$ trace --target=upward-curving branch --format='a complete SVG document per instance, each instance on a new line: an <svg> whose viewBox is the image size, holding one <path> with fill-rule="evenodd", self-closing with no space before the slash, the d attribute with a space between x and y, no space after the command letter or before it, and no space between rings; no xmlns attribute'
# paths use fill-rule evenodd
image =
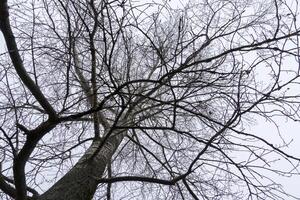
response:
<svg viewBox="0 0 300 200"><path fill-rule="evenodd" d="M300 35L298 1L256 0L209 0L205 1L189 0L174 0L170 1L94 0L81 1L71 0L9 0L1 0L0 5L0 29L3 34L6 47L0 55L0 199L35 200L151 199L238 199L267 200L297 199L292 192L287 193L277 181L276 176L299 177L299 155L289 150L291 142L285 141L286 131L281 129L283 120L291 123L300 121L299 105L300 97L298 86L300 82ZM255 130L249 127L264 121L272 122L277 128L279 135L273 130Z"/></svg>

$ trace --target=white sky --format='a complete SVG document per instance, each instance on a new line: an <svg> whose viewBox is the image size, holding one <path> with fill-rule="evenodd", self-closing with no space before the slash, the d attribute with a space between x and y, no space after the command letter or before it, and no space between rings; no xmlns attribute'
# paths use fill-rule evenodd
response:
<svg viewBox="0 0 300 200"><path fill-rule="evenodd" d="M276 121L279 129L286 142L293 140L286 152L298 157L300 157L300 122L295 122L281 118L277 118ZM256 125L250 127L248 131L268 139L275 142L279 144L280 142L278 131L275 125L262 119L257 119ZM300 176L296 176L288 178L284 177L280 177L274 177L274 179L283 184L287 193L289 193L300 197L300 191L299 187L300 183ZM5 44L3 38L2 33L0 33L0 55L5 51ZM286 167L278 162L278 166L284 168ZM298 91L300 95L300 88L297 88Z"/></svg>
<svg viewBox="0 0 300 200"><path fill-rule="evenodd" d="M300 122L294 122L290 120L286 120L282 118L276 120L279 129L286 142L293 140L286 152L296 156L300 157ZM249 131L272 141L274 141L274 144L280 144L280 138L279 140L278 130L275 125L262 119L257 119L256 122L257 124L249 128ZM300 180L300 176L288 177L290 178L276 176L278 177L274 177L274 180L278 180L284 186L286 191L291 194L300 197L300 192L299 188ZM5 45L2 34L0 34L0 54L5 51ZM281 168L285 167L282 163L277 165ZM300 94L300 88L299 91Z"/></svg>
<svg viewBox="0 0 300 200"><path fill-rule="evenodd" d="M0 33L0 54L4 52L5 50L5 46L4 39L1 31Z"/></svg>
<svg viewBox="0 0 300 200"><path fill-rule="evenodd" d="M290 147L285 149L285 152L290 154L294 156L300 157L300 122L294 122L290 120L286 121L285 119L281 118L277 118L276 121L278 128L275 125L262 119L257 119L257 124L248 130L273 142L276 145L282 144L278 131L278 129L283 137L287 143L293 140L293 142L288 146ZM300 192L299 188L300 180L300 176L286 177L279 176L275 176L271 178L273 178L283 185L287 193L300 197ZM278 162L277 164L278 168L285 169L287 162L281 162L283 163ZM300 94L300 88L299 91ZM288 200L290 199L285 199Z"/></svg>

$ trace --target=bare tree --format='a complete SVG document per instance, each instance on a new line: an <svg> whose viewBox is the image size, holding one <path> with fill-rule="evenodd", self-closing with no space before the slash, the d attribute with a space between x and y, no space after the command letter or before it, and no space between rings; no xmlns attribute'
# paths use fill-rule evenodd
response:
<svg viewBox="0 0 300 200"><path fill-rule="evenodd" d="M299 8L298 1L272 0L204 0L176 1L88 0L84 1L70 0L0 0L0 28L8 49L0 57L0 80L1 96L0 111L1 167L0 186L2 199L74 200L107 199L275 199L297 198L284 191L281 185L272 179L274 173L284 176L299 175L299 158L286 152L289 143L283 140L277 145L265 137L263 133L250 133L249 128L259 116L272 122L277 116L281 119L299 120L299 94L295 89L299 83L299 44L300 30L297 15ZM285 160L285 168L278 169L274 163L279 159Z"/></svg>

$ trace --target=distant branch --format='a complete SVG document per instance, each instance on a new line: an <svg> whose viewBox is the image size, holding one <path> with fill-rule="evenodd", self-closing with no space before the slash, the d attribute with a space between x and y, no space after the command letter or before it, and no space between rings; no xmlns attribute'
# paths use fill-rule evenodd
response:
<svg viewBox="0 0 300 200"><path fill-rule="evenodd" d="M165 185L174 185L179 181L185 178L188 174L183 174L171 180L166 180L154 178L147 177L131 176L114 177L110 178L105 178L97 179L99 183L112 183L124 181L135 181L144 182L160 184Z"/></svg>

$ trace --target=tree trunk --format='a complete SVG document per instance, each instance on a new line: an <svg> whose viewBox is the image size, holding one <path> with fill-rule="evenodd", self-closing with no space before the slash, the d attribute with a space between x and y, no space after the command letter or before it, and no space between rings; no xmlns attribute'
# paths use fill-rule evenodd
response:
<svg viewBox="0 0 300 200"><path fill-rule="evenodd" d="M38 200L88 200L92 199L97 188L98 183L97 179L102 177L106 167L109 161L119 145L123 139L123 135L119 134L118 136L111 136L105 143L101 149L93 159L89 159L94 153L98 148L101 141L94 141L87 151L73 168L64 176L47 191L38 198Z"/></svg>

